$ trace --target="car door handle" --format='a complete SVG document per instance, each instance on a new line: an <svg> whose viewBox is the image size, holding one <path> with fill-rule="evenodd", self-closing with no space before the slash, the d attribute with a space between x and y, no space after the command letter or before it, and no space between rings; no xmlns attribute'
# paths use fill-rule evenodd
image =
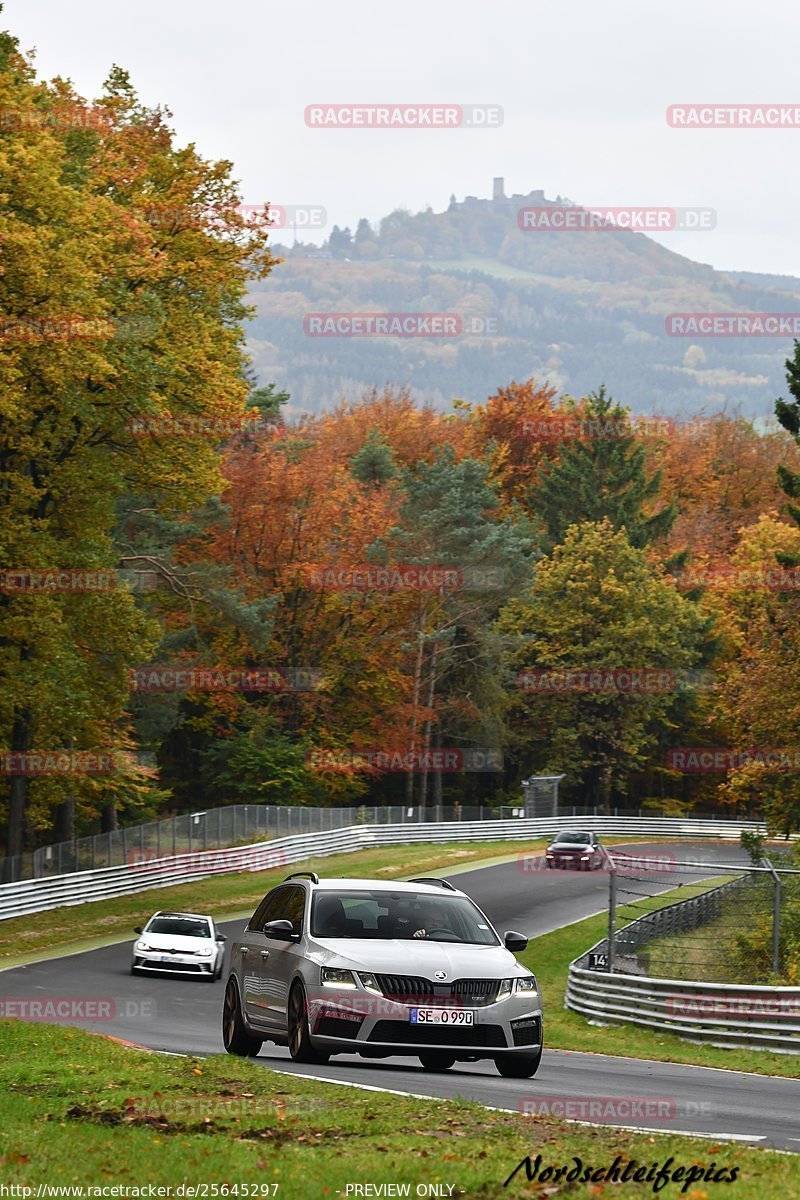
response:
<svg viewBox="0 0 800 1200"><path fill-rule="evenodd" d="M262 960L268 959L270 955L270 950L265 949L260 952L260 956Z"/></svg>
<svg viewBox="0 0 800 1200"><path fill-rule="evenodd" d="M249 952L249 947L245 946L240 946L240 953L242 956L246 956Z"/></svg>

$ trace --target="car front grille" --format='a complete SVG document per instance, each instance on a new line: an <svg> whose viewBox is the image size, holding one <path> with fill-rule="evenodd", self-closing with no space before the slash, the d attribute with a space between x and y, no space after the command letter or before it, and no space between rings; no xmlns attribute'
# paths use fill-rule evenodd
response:
<svg viewBox="0 0 800 1200"><path fill-rule="evenodd" d="M446 983L438 983L421 977L398 975L378 974L376 977L380 990L387 999L409 1004L455 1001L459 1005L474 1007L482 1007L496 1002L500 980L464 979Z"/></svg>
<svg viewBox="0 0 800 1200"><path fill-rule="evenodd" d="M508 1047L502 1026L492 1025L478 1025L453 1027L420 1025L401 1021L381 1020L376 1023L368 1038L369 1042L379 1042L400 1045L427 1046L431 1045L457 1047L498 1049Z"/></svg>

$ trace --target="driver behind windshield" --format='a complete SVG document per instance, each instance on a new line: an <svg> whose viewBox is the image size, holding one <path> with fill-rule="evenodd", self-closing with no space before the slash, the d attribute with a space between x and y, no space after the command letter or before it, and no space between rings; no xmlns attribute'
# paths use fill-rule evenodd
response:
<svg viewBox="0 0 800 1200"><path fill-rule="evenodd" d="M424 938L429 937L434 933L443 931L449 933L454 933L446 908L435 901L424 908L421 920L425 923L412 934L413 938Z"/></svg>

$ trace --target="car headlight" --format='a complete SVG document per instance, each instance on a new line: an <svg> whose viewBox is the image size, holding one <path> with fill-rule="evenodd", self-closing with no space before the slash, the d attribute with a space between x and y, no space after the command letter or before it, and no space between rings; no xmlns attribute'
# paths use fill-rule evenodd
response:
<svg viewBox="0 0 800 1200"><path fill-rule="evenodd" d="M512 994L514 986L514 979L504 979L499 982L496 1000L499 1001L509 998Z"/></svg>
<svg viewBox="0 0 800 1200"><path fill-rule="evenodd" d="M329 986L333 987L355 989L357 985L352 971L339 968L321 967L321 982L323 986Z"/></svg>
<svg viewBox="0 0 800 1200"><path fill-rule="evenodd" d="M372 973L358 972L358 978L365 989L374 992L379 995L383 994L378 984L376 977Z"/></svg>
<svg viewBox="0 0 800 1200"><path fill-rule="evenodd" d="M535 976L526 976L516 979L516 991L519 995L521 993L528 994L534 994L538 991Z"/></svg>
<svg viewBox="0 0 800 1200"><path fill-rule="evenodd" d="M202 948L198 953L203 956L210 956L213 952L211 948Z"/></svg>
<svg viewBox="0 0 800 1200"><path fill-rule="evenodd" d="M137 941L136 945L136 949L140 951L150 951L150 948L149 944L143 941Z"/></svg>

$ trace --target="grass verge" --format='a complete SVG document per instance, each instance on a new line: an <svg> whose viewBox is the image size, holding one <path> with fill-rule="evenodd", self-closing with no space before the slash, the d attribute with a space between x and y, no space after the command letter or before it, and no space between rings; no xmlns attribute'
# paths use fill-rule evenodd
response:
<svg viewBox="0 0 800 1200"><path fill-rule="evenodd" d="M573 1155L595 1170L634 1161L648 1169L671 1158L670 1172L684 1167L684 1176L657 1191L666 1200L682 1195L701 1200L718 1193L744 1200L781 1200L800 1193L800 1157L673 1135L649 1135L487 1110L472 1102L422 1100L353 1089L275 1073L257 1064L222 1056L199 1060L149 1055L77 1030L0 1020L5 1053L0 1061L0 1182L36 1189L37 1185L130 1187L208 1184L208 1197L246 1194L296 1200L345 1197L356 1183L409 1185L409 1193L481 1200L501 1195L539 1197L561 1194L579 1200L607 1193L602 1184L529 1182L523 1168L504 1190L503 1183L525 1157L541 1155L540 1169L573 1165ZM713 1162L722 1184L736 1170L735 1190L684 1179L687 1169L708 1170ZM653 1196L653 1182L628 1183L625 1196ZM435 1184L442 1190L416 1192Z"/></svg>

